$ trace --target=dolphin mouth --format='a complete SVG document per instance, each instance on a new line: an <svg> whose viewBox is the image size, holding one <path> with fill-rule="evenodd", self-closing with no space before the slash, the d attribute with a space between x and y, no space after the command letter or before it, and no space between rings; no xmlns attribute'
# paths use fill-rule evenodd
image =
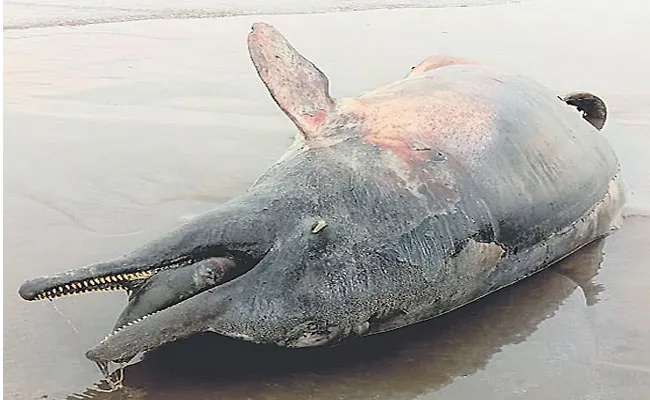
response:
<svg viewBox="0 0 650 400"><path fill-rule="evenodd" d="M154 306L147 314L152 314L195 295L210 288L227 282L248 271L258 263L243 253L218 251L204 251L199 254L188 255L150 265L130 266L128 260L118 260L101 263L51 276L45 276L29 280L22 284L18 292L23 299L28 301L51 300L74 295L121 290L127 293L129 302L127 309L137 300L155 287L159 296L167 290L169 298ZM202 277L204 281L199 284L196 272L191 276L180 272L213 260L218 260L219 272L209 277ZM126 318L120 315L120 322L125 324L138 319L142 315L138 315L134 318ZM183 290L183 293L173 293L174 289Z"/></svg>
<svg viewBox="0 0 650 400"><path fill-rule="evenodd" d="M101 343L112 337L121 333L124 329L140 323L153 315L158 314L176 305L183 303L204 292L221 285L247 273L257 265L259 261L238 252L234 254L218 252L203 253L201 257L184 257L156 265L139 268L130 272L120 272L110 273L98 271L97 265L70 271L51 277L42 277L27 281L19 288L19 295L26 300L51 300L72 295L104 291L125 290L128 295L128 301L112 329ZM128 362L133 356L119 357L118 362Z"/></svg>

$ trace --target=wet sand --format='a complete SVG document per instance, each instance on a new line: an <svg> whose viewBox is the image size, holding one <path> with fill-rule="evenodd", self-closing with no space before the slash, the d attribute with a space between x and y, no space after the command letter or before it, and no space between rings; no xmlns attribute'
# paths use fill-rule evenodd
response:
<svg viewBox="0 0 650 400"><path fill-rule="evenodd" d="M413 399L483 398L488 399L645 399L650 390L650 315L647 310L650 299L650 220L647 216L650 205L650 79L650 54L643 49L650 16L644 1L571 1L550 0L492 6L422 10L385 10L351 13L241 17L192 20L163 20L5 31L4 395L8 398L140 398ZM412 65L429 54L444 53L473 58L527 73L562 94L585 89L604 97L611 113L604 132L618 151L632 195L623 229L545 272L437 320L333 349L284 352L207 335L166 346L125 371L127 389L110 394L93 390L102 376L83 353L108 333L125 303L122 292L75 296L51 302L22 302L16 289L26 279L116 256L167 231L178 223L242 192L289 144L295 131L266 93L247 57L245 39L252 21L272 22L329 76L334 97L351 96L402 77Z"/></svg>

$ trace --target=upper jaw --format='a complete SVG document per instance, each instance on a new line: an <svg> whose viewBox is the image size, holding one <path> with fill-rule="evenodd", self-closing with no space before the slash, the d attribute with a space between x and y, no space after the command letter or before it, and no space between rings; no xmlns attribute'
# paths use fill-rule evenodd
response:
<svg viewBox="0 0 650 400"><path fill-rule="evenodd" d="M45 276L29 280L23 283L19 289L19 294L23 299L31 301L35 300L52 299L65 296L100 291L124 290L130 293L156 272L158 268L152 266L136 268L122 269L117 268L112 270L101 264L65 272L51 277Z"/></svg>

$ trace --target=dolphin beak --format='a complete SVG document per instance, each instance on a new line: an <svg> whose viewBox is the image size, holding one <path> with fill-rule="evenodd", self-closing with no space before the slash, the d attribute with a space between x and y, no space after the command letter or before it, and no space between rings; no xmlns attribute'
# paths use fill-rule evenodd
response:
<svg viewBox="0 0 650 400"><path fill-rule="evenodd" d="M22 284L18 292L23 299L31 301L35 300L52 299L68 295L79 294L98 291L125 290L129 292L154 274L158 268L162 268L164 265L134 264L132 260L125 258L112 261L99 263L86 267L68 271L52 276L45 276L29 280Z"/></svg>

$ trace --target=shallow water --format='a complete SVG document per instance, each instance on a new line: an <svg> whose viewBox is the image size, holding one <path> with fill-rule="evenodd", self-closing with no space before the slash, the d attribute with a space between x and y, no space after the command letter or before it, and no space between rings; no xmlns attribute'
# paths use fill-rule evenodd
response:
<svg viewBox="0 0 650 400"><path fill-rule="evenodd" d="M194 19L157 19L119 23L5 30L5 92L4 393L7 398L170 398L440 399L474 397L494 398L643 399L650 390L650 318L646 310L650 297L650 217L650 160L646 155L650 145L650 54L639 50L649 33L647 8L642 1L574 1L544 0L491 6L296 15L273 15ZM611 116L604 131L618 152L633 196L621 231L567 259L564 263L438 320L332 349L287 352L253 346L214 336L199 337L163 348L126 370L127 389L109 394L92 391L102 374L82 355L110 330L124 304L124 294L110 293L66 298L52 302L23 302L15 292L23 280L113 257L157 236L186 219L242 192L290 143L294 131L260 84L246 53L245 38L252 21L272 22L304 53L328 74L335 97L354 95L403 76L411 65L431 53L446 53L470 57L525 72L562 94L575 90L593 90L607 101ZM8 2L5 7L5 25L45 26L54 20L96 17L97 22L111 21L115 13L83 6L73 15L73 0L49 13L23 2ZM129 7L162 8L141 2ZM218 9L196 1L192 7ZM21 14L14 4L32 10ZM305 6L287 1L282 7Z"/></svg>
<svg viewBox="0 0 650 400"><path fill-rule="evenodd" d="M403 0L396 1L386 0L312 0L308 1L298 0L267 1L263 0L195 0L179 2L143 0L99 0L91 4L83 0L9 0L4 2L5 8L4 29L28 29L37 27L76 26L117 22L158 19L175 19L216 18L247 15L282 14L307 14L331 12L372 10L379 9L435 8L481 6L526 1L522 0Z"/></svg>

